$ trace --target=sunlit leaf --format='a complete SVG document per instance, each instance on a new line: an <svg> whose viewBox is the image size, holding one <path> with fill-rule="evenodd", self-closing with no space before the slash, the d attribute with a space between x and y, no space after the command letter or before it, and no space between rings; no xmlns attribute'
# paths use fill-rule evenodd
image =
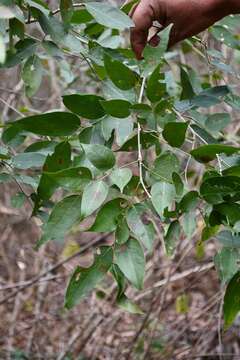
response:
<svg viewBox="0 0 240 360"><path fill-rule="evenodd" d="M106 198L108 193L108 185L104 182L100 180L96 180L98 181L93 181L86 186L83 192L82 198L81 213L82 218L84 218L90 215L102 205Z"/></svg>
<svg viewBox="0 0 240 360"><path fill-rule="evenodd" d="M134 25L133 21L125 14L119 9L106 3L90 2L89 2L85 4L86 8L88 11L95 19L98 23L110 28L121 30L131 27L135 26Z"/></svg>
<svg viewBox="0 0 240 360"><path fill-rule="evenodd" d="M126 277L137 289L142 289L143 285L144 276L145 270L145 263L144 254L141 246L138 241L134 239L130 239L129 241L120 247L115 250L115 262Z"/></svg>
<svg viewBox="0 0 240 360"><path fill-rule="evenodd" d="M125 186L126 186L131 179L132 175L132 171L130 169L126 168L121 168L114 170L111 174L110 178L113 184L114 184L119 187L119 188L122 193Z"/></svg>
<svg viewBox="0 0 240 360"><path fill-rule="evenodd" d="M176 196L176 193L174 185L164 182L157 182L152 186L151 191L152 198L151 200L153 204L154 207L160 216L162 217L164 212L165 208L171 207L172 203Z"/></svg>

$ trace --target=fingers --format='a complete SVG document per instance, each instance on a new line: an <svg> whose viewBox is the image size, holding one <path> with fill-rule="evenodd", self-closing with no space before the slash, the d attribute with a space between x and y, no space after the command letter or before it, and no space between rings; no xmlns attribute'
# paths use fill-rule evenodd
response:
<svg viewBox="0 0 240 360"><path fill-rule="evenodd" d="M160 41L160 37L157 35L153 35L155 36L151 37L150 41L149 39L149 44L153 47L157 47Z"/></svg>
<svg viewBox="0 0 240 360"><path fill-rule="evenodd" d="M135 8L132 12L131 16L134 23L135 23L135 27L131 29L131 33L130 37L132 48L135 53L136 57L138 60L142 59L142 54L145 47L147 43L148 37L148 32L154 20L152 8L149 5L150 2L146 0L146 1L142 0Z"/></svg>

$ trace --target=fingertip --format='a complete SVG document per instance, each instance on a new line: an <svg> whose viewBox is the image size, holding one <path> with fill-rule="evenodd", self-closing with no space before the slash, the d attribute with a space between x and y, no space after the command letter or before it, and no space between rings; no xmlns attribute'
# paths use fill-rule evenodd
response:
<svg viewBox="0 0 240 360"><path fill-rule="evenodd" d="M135 28L134 27L131 31L131 45L137 59L138 60L144 59L143 58L142 54L147 42L147 32L141 31L139 31Z"/></svg>
<svg viewBox="0 0 240 360"><path fill-rule="evenodd" d="M132 19L135 24L135 27L131 29L131 45L137 59L139 60L143 59L143 51L147 43L148 33L153 21L150 7L148 1L143 1L143 0L135 6L132 11L131 14Z"/></svg>

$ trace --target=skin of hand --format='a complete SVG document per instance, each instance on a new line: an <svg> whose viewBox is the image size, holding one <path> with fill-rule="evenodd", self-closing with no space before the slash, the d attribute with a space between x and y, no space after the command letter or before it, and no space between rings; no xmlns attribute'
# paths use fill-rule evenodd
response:
<svg viewBox="0 0 240 360"><path fill-rule="evenodd" d="M240 12L240 0L141 0L132 10L130 14L135 24L135 27L131 29L131 36L130 34L132 48L135 53L137 59L142 59L142 54L148 40L149 29L153 26L153 21L157 21L164 27L165 27L172 23L173 27L170 36L169 47L187 38L198 34L212 25L217 21L230 14ZM156 34L150 41L151 46L155 46L159 43L159 38Z"/></svg>

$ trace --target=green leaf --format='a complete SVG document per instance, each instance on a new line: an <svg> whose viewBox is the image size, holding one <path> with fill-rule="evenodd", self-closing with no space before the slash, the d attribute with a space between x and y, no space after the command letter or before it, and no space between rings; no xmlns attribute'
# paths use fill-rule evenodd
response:
<svg viewBox="0 0 240 360"><path fill-rule="evenodd" d="M151 199L153 205L160 217L163 217L163 215L165 208L167 208L171 207L172 203L174 200L176 196L175 187L171 184L164 182L157 182L152 186L151 191L152 198Z"/></svg>
<svg viewBox="0 0 240 360"><path fill-rule="evenodd" d="M240 166L236 166L238 165L234 166L230 166L232 167L226 169L223 171L223 175L230 176L240 177ZM235 159L238 160L238 158Z"/></svg>
<svg viewBox="0 0 240 360"><path fill-rule="evenodd" d="M166 92L166 85L164 73L160 73L160 64L153 72L149 78L147 85L146 94L149 100L154 103L162 99Z"/></svg>
<svg viewBox="0 0 240 360"><path fill-rule="evenodd" d="M221 103L223 97L227 95L230 92L228 87L226 86L216 86L203 91L198 95L193 98L190 102L193 106L208 108L209 107Z"/></svg>
<svg viewBox="0 0 240 360"><path fill-rule="evenodd" d="M164 238L165 246L167 255L170 256L172 256L173 255L177 244L180 238L180 232L181 230L179 222L176 220L172 222L168 228L167 232Z"/></svg>
<svg viewBox="0 0 240 360"><path fill-rule="evenodd" d="M132 0L128 2L127 2L122 5L121 10L126 14L128 14L134 5L138 4L139 2L139 0Z"/></svg>
<svg viewBox="0 0 240 360"><path fill-rule="evenodd" d="M183 213L191 212L192 211L196 208L198 201L199 195L197 191L191 191L184 195L184 196L180 202L179 204L179 208L182 212Z"/></svg>
<svg viewBox="0 0 240 360"><path fill-rule="evenodd" d="M231 48L239 50L240 48L239 44L239 40L235 38L235 37L232 32L227 28L229 27L218 25L216 25L211 28L211 32L215 38L219 41L219 39L226 45Z"/></svg>
<svg viewBox="0 0 240 360"><path fill-rule="evenodd" d="M143 285L144 276L145 270L145 263L144 254L141 246L136 239L131 239L122 246L116 249L115 254L115 262L126 277L137 289L142 289Z"/></svg>
<svg viewBox="0 0 240 360"><path fill-rule="evenodd" d="M240 204L236 203L225 202L225 203L214 205L213 210L210 216L209 221L210 225L213 226L222 224L227 225L233 226L234 225L239 221L240 221Z"/></svg>
<svg viewBox="0 0 240 360"><path fill-rule="evenodd" d="M176 108L180 111L186 111L194 107L201 107L206 108L219 104L223 101L223 99L230 91L228 87L226 86L218 86L210 88L209 88L203 91L199 94L189 100L185 100L178 102L175 103Z"/></svg>
<svg viewBox="0 0 240 360"><path fill-rule="evenodd" d="M93 20L93 16L85 9L81 9L73 12L71 20L71 23L76 24L84 24L92 20Z"/></svg>
<svg viewBox="0 0 240 360"><path fill-rule="evenodd" d="M51 175L58 171L68 168L71 164L71 145L67 142L62 142L56 146L52 155L48 155L44 164L43 169L42 175L40 179L37 193L40 198L44 200L48 200L52 196L54 192L59 186L57 182L56 182Z"/></svg>
<svg viewBox="0 0 240 360"><path fill-rule="evenodd" d="M10 142L14 138L19 134L26 131L39 135L46 136L54 136L52 137L61 136L67 136L73 133L79 128L80 124L79 118L75 115L70 113L64 112L52 112L39 115L36 115L24 118L11 123L9 123L9 127L4 131L2 139L6 143Z"/></svg>
<svg viewBox="0 0 240 360"><path fill-rule="evenodd" d="M95 95L79 94L74 94L72 95L67 95L63 96L63 102L66 107L71 111L76 114L81 116L87 119L93 120L98 119L104 116L106 114L105 113L100 101L104 99L100 97Z"/></svg>
<svg viewBox="0 0 240 360"><path fill-rule="evenodd" d="M113 263L111 267L111 272L113 276L116 281L118 288L118 292L117 297L121 297L122 294L124 294L124 291L126 287L126 280L124 275L118 266L119 265L117 265Z"/></svg>
<svg viewBox="0 0 240 360"><path fill-rule="evenodd" d="M221 250L214 258L215 267L216 267L220 278L223 283L226 283L231 280L232 277L239 271L239 267L240 253L238 249L234 248L227 248L225 247L221 249Z"/></svg>
<svg viewBox="0 0 240 360"><path fill-rule="evenodd" d="M25 24L17 19L15 18L9 20L9 35L12 36L17 36L20 38L18 39L24 40Z"/></svg>
<svg viewBox="0 0 240 360"><path fill-rule="evenodd" d="M141 135L141 145L142 149L147 149L155 145L159 145L159 141L154 134L148 133L144 133L142 134ZM138 138L137 134L134 133L132 137L129 138L119 150L120 151L126 151L130 152L131 151L137 151L138 149Z"/></svg>
<svg viewBox="0 0 240 360"><path fill-rule="evenodd" d="M17 50L13 53L11 52L7 52L6 60L4 64L4 67L9 68L15 66L19 64L25 59L33 55L36 51L37 46L38 44L35 40L31 39L23 39L25 40L21 40L15 44L15 49Z"/></svg>
<svg viewBox="0 0 240 360"><path fill-rule="evenodd" d="M92 126L90 126L84 127L80 132L79 136L78 136L80 144L90 144L103 145L105 142L103 137L101 133L101 127L99 123L99 122Z"/></svg>
<svg viewBox="0 0 240 360"><path fill-rule="evenodd" d="M122 90L128 90L134 87L134 86L136 82L136 77L134 73L125 65L121 62L105 54L104 59L104 65L108 76L113 83L116 87Z"/></svg>
<svg viewBox="0 0 240 360"><path fill-rule="evenodd" d="M64 237L67 232L70 231L73 226L80 220L81 216L81 196L77 195L72 195L63 199L55 205L50 215L46 224L44 224L43 230L43 234L40 240L38 241L37 246L38 247L50 240L56 240L61 241Z"/></svg>
<svg viewBox="0 0 240 360"><path fill-rule="evenodd" d="M106 199L108 194L108 185L104 182L100 180L96 180L98 181L93 181L86 186L83 192L82 198L81 215L83 219L88 216L90 215L101 206Z"/></svg>
<svg viewBox="0 0 240 360"><path fill-rule="evenodd" d="M113 130L115 130L115 134L116 140L117 145L122 146L126 141L131 134L133 130L133 121L131 117L123 119L111 117L112 116L107 116L109 117L104 118L101 123L103 135L106 141L108 141L111 137Z"/></svg>
<svg viewBox="0 0 240 360"><path fill-rule="evenodd" d="M136 304L131 301L125 294L123 294L119 297L118 297L116 302L119 307L123 310L131 314L137 314L141 315L144 314L140 307Z"/></svg>
<svg viewBox="0 0 240 360"><path fill-rule="evenodd" d="M62 19L65 24L68 25L70 24L74 9L72 0L60 0L60 10Z"/></svg>
<svg viewBox="0 0 240 360"><path fill-rule="evenodd" d="M44 155L48 155L53 153L55 148L57 144L57 142L53 141L44 140L42 141L37 141L28 146L25 150L25 152L37 152Z"/></svg>
<svg viewBox="0 0 240 360"><path fill-rule="evenodd" d="M105 80L102 85L103 89L104 96L109 100L114 99L121 99L126 100L132 103L132 102L136 101L136 97L135 92L133 88L131 88L127 90L122 90L118 87L111 81L109 80ZM128 79L126 75L126 79L128 82ZM114 76L117 74L111 74ZM135 85L135 81L134 79L134 83ZM111 75L109 76L108 74L109 78ZM111 67L110 70L111 72ZM117 82L117 77L116 80Z"/></svg>
<svg viewBox="0 0 240 360"><path fill-rule="evenodd" d="M116 230L118 218L122 211L121 203L121 199L115 199L106 203L99 211L96 218L94 223L88 231L95 232L111 232L115 230Z"/></svg>
<svg viewBox="0 0 240 360"><path fill-rule="evenodd" d="M9 35L12 36L17 36L20 38L18 39L24 40L25 25L24 22L22 22L15 18L9 20Z"/></svg>
<svg viewBox="0 0 240 360"><path fill-rule="evenodd" d="M151 72L160 64L162 60L164 55L168 48L169 38L172 27L173 24L168 25L165 29L161 31L160 36L161 36L161 40L158 46L157 47L153 47L149 45L146 46L143 53L144 58L146 63L145 68L144 74L147 75Z"/></svg>
<svg viewBox="0 0 240 360"><path fill-rule="evenodd" d="M57 144L52 155L48 155L46 161L44 165L43 170L49 172L54 172L68 168L71 164L71 147L69 143L70 142L64 141L58 144Z"/></svg>
<svg viewBox="0 0 240 360"><path fill-rule="evenodd" d="M90 291L94 289L99 282L101 282L108 271L112 263L113 259L113 255L112 248L107 246L100 247L100 255L96 255L94 262L89 268L83 268L78 266L75 270L71 278L67 288L65 299L65 308L69 309L78 304Z"/></svg>
<svg viewBox="0 0 240 360"><path fill-rule="evenodd" d="M94 144L82 144L82 146L85 152L87 157L94 166L98 169L102 171L106 171L112 168L115 164L115 157L113 151L108 148L102 145Z"/></svg>
<svg viewBox="0 0 240 360"><path fill-rule="evenodd" d="M120 99L117 99L115 100L101 101L101 104L107 114L117 118L126 118L130 115L130 111L131 103L128 102L128 101Z"/></svg>
<svg viewBox="0 0 240 360"><path fill-rule="evenodd" d="M201 184L200 191L201 196L210 204L217 204L223 202L227 196L229 200L233 199L232 200L240 198L240 177L234 176L215 176L208 178Z"/></svg>
<svg viewBox="0 0 240 360"><path fill-rule="evenodd" d="M36 93L40 86L42 81L42 77L43 71L42 67L41 62L38 56L34 55L28 59L24 65L22 72L22 78L25 84L25 88L26 94L29 97L33 96Z"/></svg>
<svg viewBox="0 0 240 360"><path fill-rule="evenodd" d="M110 176L111 182L119 188L121 192L122 193L125 186L128 184L132 177L132 172L130 169L126 168L120 168L113 171Z"/></svg>
<svg viewBox="0 0 240 360"><path fill-rule="evenodd" d="M145 225L142 220L141 217L144 211L144 210L141 205L135 205L135 206L129 209L127 213L127 223L129 227L129 228L141 243L150 251L152 250L155 234L153 225L150 223L149 225Z"/></svg>
<svg viewBox="0 0 240 360"><path fill-rule="evenodd" d="M198 137L202 139L208 144L214 144L218 143L218 140L214 138L211 134L201 127L197 125L191 124L190 126L193 131L198 135L200 136Z"/></svg>
<svg viewBox="0 0 240 360"><path fill-rule="evenodd" d="M195 95L190 79L189 74L182 66L180 70L181 81L182 91L181 96L181 100L188 100L194 97Z"/></svg>
<svg viewBox="0 0 240 360"><path fill-rule="evenodd" d="M12 166L18 169L24 169L37 168L42 167L45 161L46 156L42 154L29 152L27 153L22 153L18 154L12 158Z"/></svg>
<svg viewBox="0 0 240 360"><path fill-rule="evenodd" d="M19 182L17 183L29 185L33 188L37 188L38 183L38 179L33 177L22 174L20 175L15 175L14 177L6 173L1 173L0 176L0 183L5 182L13 182L14 180L14 179Z"/></svg>
<svg viewBox="0 0 240 360"><path fill-rule="evenodd" d="M232 249L235 248L240 248L240 236L237 234L235 234L230 231L225 230L221 232L217 235L217 237L218 241L225 247Z"/></svg>
<svg viewBox="0 0 240 360"><path fill-rule="evenodd" d="M231 123L231 118L229 114L227 113L214 113L216 114L209 115L205 123L206 128L211 132L218 132L222 130Z"/></svg>
<svg viewBox="0 0 240 360"><path fill-rule="evenodd" d="M203 242L208 240L213 237L217 234L219 230L219 226L215 226L211 227L212 226L207 226L203 229L201 239L202 243Z"/></svg>
<svg viewBox="0 0 240 360"><path fill-rule="evenodd" d="M117 227L115 232L115 236L116 242L118 245L122 245L122 244L126 243L129 238L130 233L126 220L125 216L120 216L120 218L118 218L118 222Z"/></svg>
<svg viewBox="0 0 240 360"><path fill-rule="evenodd" d="M158 180L168 182L172 182L172 174L175 172L179 172L180 168L180 164L178 158L172 153L168 151L167 151L159 155L155 160L154 165L153 172L152 176Z"/></svg>
<svg viewBox="0 0 240 360"><path fill-rule="evenodd" d="M240 291L240 272L239 272L235 274L235 275L231 280L228 285L225 293L224 300L223 310L224 316L224 328L227 329L231 326L234 321L240 310L240 295L239 297Z"/></svg>
<svg viewBox="0 0 240 360"><path fill-rule="evenodd" d="M44 172L44 176L46 176L56 183L57 186L69 191L78 192L83 190L85 186L89 183L92 178L90 170L86 168L82 167L72 167L74 168L70 168L57 171L52 173Z"/></svg>
<svg viewBox="0 0 240 360"><path fill-rule="evenodd" d="M193 212L189 212L185 214L184 215L182 223L182 227L184 232L186 235L188 239L192 239L191 238L195 231L197 227L196 220L196 215L194 211Z"/></svg>
<svg viewBox="0 0 240 360"><path fill-rule="evenodd" d="M174 122L170 122L165 125L165 126L162 134L164 138L168 143L170 145L173 147L181 147L185 141L185 137L188 126L188 124L186 123Z"/></svg>
<svg viewBox="0 0 240 360"><path fill-rule="evenodd" d="M225 98L225 102L234 109L237 110L239 110L240 108L240 97L237 95L231 93Z"/></svg>
<svg viewBox="0 0 240 360"><path fill-rule="evenodd" d="M240 151L240 149L236 147L226 145L214 144L216 145L211 144L213 145L204 145L198 148L191 151L191 155L198 161L204 163L210 162L211 161L215 159L218 154L224 154L229 156Z"/></svg>
<svg viewBox="0 0 240 360"><path fill-rule="evenodd" d="M116 7L114 7L105 3L91 2L85 4L85 6L87 10L95 19L98 23L104 26L115 29L122 30L127 29L125 28L133 27L134 25L133 21L125 14L119 9Z"/></svg>
<svg viewBox="0 0 240 360"><path fill-rule="evenodd" d="M175 187L176 195L178 196L182 196L184 189L184 185L180 175L178 173L174 172L172 175L172 180Z"/></svg>
<svg viewBox="0 0 240 360"><path fill-rule="evenodd" d="M53 41L53 42L65 45L64 42L66 39L66 34L67 34L64 27L64 24L57 19L59 18L57 18L51 14L48 16L38 9L34 8L35 9L31 9L33 15L37 20L42 29L45 34L50 36Z"/></svg>

